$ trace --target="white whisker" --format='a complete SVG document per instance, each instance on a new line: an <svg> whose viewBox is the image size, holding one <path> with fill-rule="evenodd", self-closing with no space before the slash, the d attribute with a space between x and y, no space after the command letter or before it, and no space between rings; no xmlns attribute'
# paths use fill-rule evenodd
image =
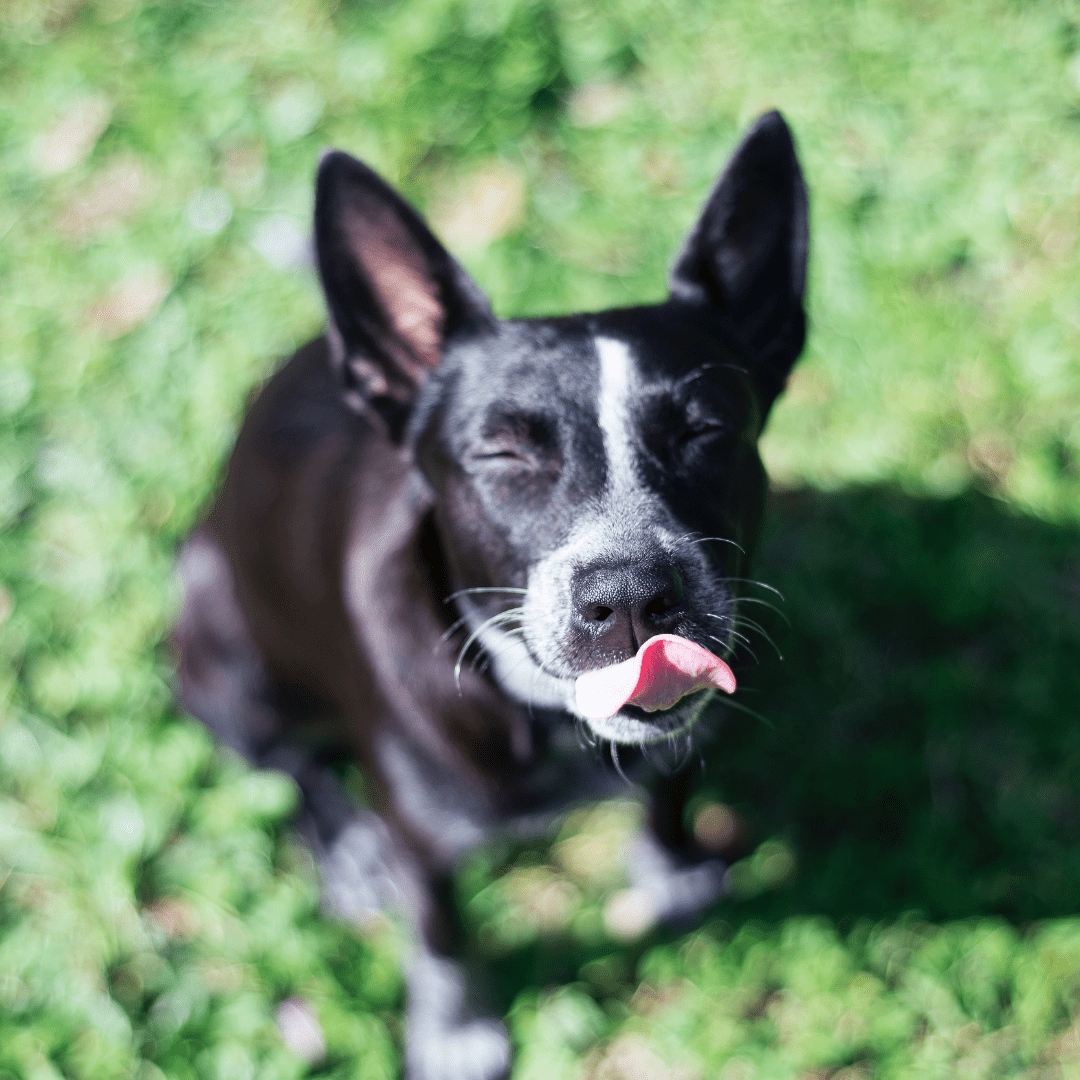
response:
<svg viewBox="0 0 1080 1080"><path fill-rule="evenodd" d="M741 597L737 600L739 604L748 603L752 603L764 606L772 610L782 618L788 626L792 625L788 615L775 605L761 599L749 597Z"/></svg>
<svg viewBox="0 0 1080 1080"><path fill-rule="evenodd" d="M748 714L761 722L771 729L775 729L775 724L766 717L752 709L741 703L728 698L723 701L724 707L730 708Z"/></svg>
<svg viewBox="0 0 1080 1080"><path fill-rule="evenodd" d="M620 776L628 786L633 786L632 783L626 775L621 766L618 755L617 744L612 740L609 744L612 760L616 770Z"/></svg>
<svg viewBox="0 0 1080 1080"><path fill-rule="evenodd" d="M762 582L752 579L733 577L723 579L727 582L737 582L756 585L776 594L782 601L786 602L786 599L780 591L774 587Z"/></svg>
<svg viewBox="0 0 1080 1080"><path fill-rule="evenodd" d="M490 626L498 626L504 623L519 621L525 612L520 608L512 608L494 615L480 623L468 636L459 651L454 672L455 683L460 694L460 675L465 656L469 648L483 633Z"/></svg>
<svg viewBox="0 0 1080 1080"><path fill-rule="evenodd" d="M745 551L736 541L722 537L702 537L692 542L692 544L698 544L712 542L720 542L727 543L737 548L744 555ZM728 578L724 580L730 581L739 579Z"/></svg>
<svg viewBox="0 0 1080 1080"><path fill-rule="evenodd" d="M486 593L514 593L523 595L528 591L524 588L518 587L474 587L459 590L449 595L443 602L448 603L462 596Z"/></svg>
<svg viewBox="0 0 1080 1080"><path fill-rule="evenodd" d="M779 659L783 661L783 655L774 641L766 630L759 624L755 621L744 616L739 616L735 625L744 626L748 627L763 637L773 648L776 652Z"/></svg>

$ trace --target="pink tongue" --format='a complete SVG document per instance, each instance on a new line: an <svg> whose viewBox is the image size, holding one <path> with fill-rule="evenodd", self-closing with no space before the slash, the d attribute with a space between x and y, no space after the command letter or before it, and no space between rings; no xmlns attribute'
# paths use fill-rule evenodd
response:
<svg viewBox="0 0 1080 1080"><path fill-rule="evenodd" d="M633 657L621 663L582 674L576 681L576 707L579 714L589 719L608 719L627 703L651 712L670 708L688 694L711 686L733 694L737 683L729 667L705 648L679 636L664 634L648 639Z"/></svg>

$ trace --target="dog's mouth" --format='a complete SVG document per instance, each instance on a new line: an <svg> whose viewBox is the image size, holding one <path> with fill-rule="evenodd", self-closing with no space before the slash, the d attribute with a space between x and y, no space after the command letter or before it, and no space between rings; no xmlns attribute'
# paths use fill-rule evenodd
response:
<svg viewBox="0 0 1080 1080"><path fill-rule="evenodd" d="M685 637L662 633L646 640L632 658L574 676L551 672L533 652L527 635L505 627L512 612L516 621L518 609L511 609L488 619L479 619L470 639L477 639L488 658L491 674L506 694L531 707L566 710L586 724L595 736L623 744L644 744L659 741L689 730L698 722L717 690L733 694L737 681L727 664L706 648Z"/></svg>
<svg viewBox="0 0 1080 1080"><path fill-rule="evenodd" d="M643 745L667 739L694 728L718 689L733 694L737 682L727 664L695 642L673 635L659 635L646 641L635 656L621 663L584 673L575 680L573 711L584 720L595 735L615 743Z"/></svg>
<svg viewBox="0 0 1080 1080"><path fill-rule="evenodd" d="M590 722L608 720L630 705L648 714L671 711L683 698L700 690L719 689L732 694L736 687L735 677L726 663L705 648L688 639L670 634L660 634L646 640L634 656L625 661L583 673L575 681L575 712Z"/></svg>

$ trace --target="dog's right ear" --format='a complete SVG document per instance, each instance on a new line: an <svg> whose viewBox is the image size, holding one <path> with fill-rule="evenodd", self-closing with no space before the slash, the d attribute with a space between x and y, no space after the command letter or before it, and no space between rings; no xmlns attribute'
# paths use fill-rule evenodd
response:
<svg viewBox="0 0 1080 1080"><path fill-rule="evenodd" d="M372 408L382 417L394 438L399 438L415 395L430 371L439 365L444 341L458 333L482 332L495 321L486 299L461 267L438 242L414 209L365 165L343 152L331 151L322 158L316 184L314 231L317 261L328 308L331 358L344 381L346 399L357 408Z"/></svg>

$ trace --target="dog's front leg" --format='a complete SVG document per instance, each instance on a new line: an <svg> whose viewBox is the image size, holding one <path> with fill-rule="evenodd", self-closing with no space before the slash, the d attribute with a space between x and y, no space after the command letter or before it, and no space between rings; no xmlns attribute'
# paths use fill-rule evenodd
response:
<svg viewBox="0 0 1080 1080"><path fill-rule="evenodd" d="M479 1007L476 981L465 964L451 957L451 922L447 909L451 887L448 879L432 880L415 862L407 867L406 903L413 920L414 935L406 968L407 1000L405 1043L406 1077L410 1080L499 1080L509 1073L511 1057L509 1038L503 1023Z"/></svg>
<svg viewBox="0 0 1080 1080"><path fill-rule="evenodd" d="M470 981L462 964L430 948L426 942L421 942L407 972L408 993L406 1040L406 1074L409 1080L498 1080L508 1074L511 1056L508 1036L504 1025L496 1018L475 1015L470 1005Z"/></svg>
<svg viewBox="0 0 1080 1080"><path fill-rule="evenodd" d="M407 1080L499 1080L508 1073L510 1062L510 1043L502 1022L478 1009L476 986L465 965L450 956L452 937L447 909L450 881L431 876L392 825L369 811L344 810L348 803L332 776L321 776L311 792L302 780L315 778L313 773L300 781L307 797L300 827L319 857L327 902L336 915L363 926L380 911L396 911L405 921L406 943L404 959L407 990L405 1048Z"/></svg>
<svg viewBox="0 0 1080 1080"><path fill-rule="evenodd" d="M675 924L692 919L728 893L726 864L703 850L687 832L684 817L687 800L692 788L692 774L685 770L670 776L662 777L654 789L647 825L636 834L627 850L626 862L631 881L630 887L613 897L608 906L608 922L616 932L631 937L645 933L658 923Z"/></svg>

